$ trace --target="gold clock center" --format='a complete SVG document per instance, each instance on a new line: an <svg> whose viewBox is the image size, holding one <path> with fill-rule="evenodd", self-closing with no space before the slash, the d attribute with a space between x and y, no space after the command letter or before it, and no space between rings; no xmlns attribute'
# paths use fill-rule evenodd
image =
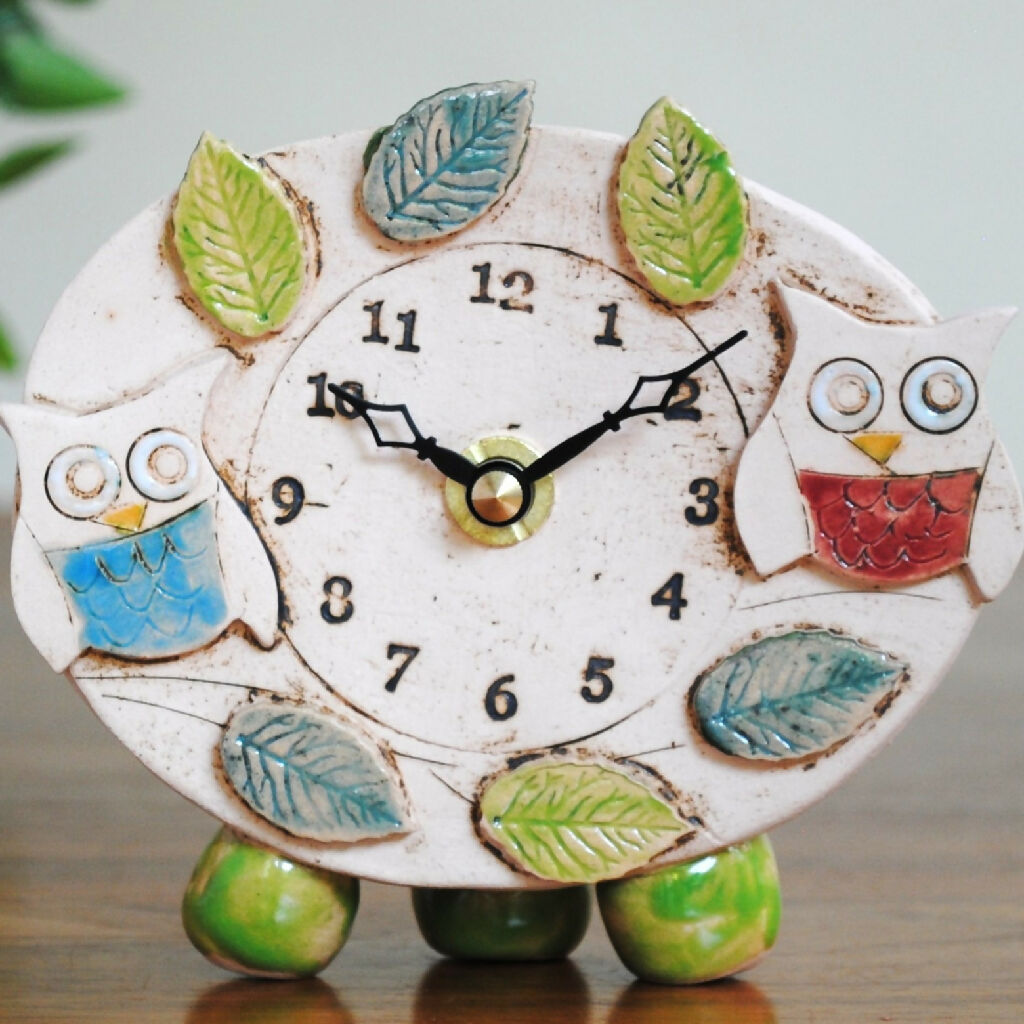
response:
<svg viewBox="0 0 1024 1024"><path fill-rule="evenodd" d="M550 475L530 485L523 478L522 471L538 458L538 453L519 438L507 436L491 436L477 441L462 453L482 470L468 488L452 480L446 482L444 494L447 506L459 527L474 539L490 546L503 547L518 543L535 533L549 516L554 501L554 482Z"/></svg>
<svg viewBox="0 0 1024 1024"><path fill-rule="evenodd" d="M470 489L468 500L471 510L488 525L504 526L519 518L523 512L529 496L521 480L511 468L501 462L497 467L479 476Z"/></svg>

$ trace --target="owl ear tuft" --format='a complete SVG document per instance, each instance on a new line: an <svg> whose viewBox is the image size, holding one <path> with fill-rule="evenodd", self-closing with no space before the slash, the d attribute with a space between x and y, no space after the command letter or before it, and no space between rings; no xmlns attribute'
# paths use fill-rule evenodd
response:
<svg viewBox="0 0 1024 1024"><path fill-rule="evenodd" d="M955 324L964 323L976 343L985 346L989 354L994 350L1010 322L1015 318L1018 312L1017 308L1008 306L984 309L957 318L949 323Z"/></svg>
<svg viewBox="0 0 1024 1024"><path fill-rule="evenodd" d="M799 340L800 334L810 335L821 329L829 327L834 330L838 321L849 326L850 322L859 323L857 319L827 300L813 292L784 284L779 278L772 280L773 289L782 301L782 306L790 325Z"/></svg>
<svg viewBox="0 0 1024 1024"><path fill-rule="evenodd" d="M66 417L65 413L58 412L46 407L17 403L0 403L0 425L13 440L16 447L20 453L27 438L34 435L40 437L48 425L52 424L54 417Z"/></svg>

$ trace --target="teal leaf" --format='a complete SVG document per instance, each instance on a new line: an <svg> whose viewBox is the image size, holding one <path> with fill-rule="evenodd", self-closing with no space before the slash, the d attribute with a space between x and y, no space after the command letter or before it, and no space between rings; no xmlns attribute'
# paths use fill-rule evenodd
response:
<svg viewBox="0 0 1024 1024"><path fill-rule="evenodd" d="M39 33L26 29L14 29L0 33L0 103L14 109L41 111L71 110L113 102L124 97L124 88L75 57L58 49Z"/></svg>
<svg viewBox="0 0 1024 1024"><path fill-rule="evenodd" d="M670 302L682 304L708 300L724 288L743 255L747 232L746 198L726 151L706 129L670 100L664 97L650 108L628 146L619 174L617 199L621 226L630 253L651 287Z"/></svg>
<svg viewBox="0 0 1024 1024"><path fill-rule="evenodd" d="M518 171L526 142L532 107L533 82L499 82L448 89L419 102L378 139L372 139L368 151L376 144L368 165L362 188L365 211L387 237L402 241L416 241L448 235L469 225L500 199Z"/></svg>
<svg viewBox="0 0 1024 1024"><path fill-rule="evenodd" d="M710 743L727 754L750 759L785 760L823 752L846 740L872 716L878 706L890 700L908 667L890 655L856 641L824 630L805 630L762 639L725 658L699 677L693 692L693 707L701 732Z"/></svg>
<svg viewBox="0 0 1024 1024"><path fill-rule="evenodd" d="M0 188L6 187L27 176L68 152L73 146L72 140L66 138L28 144L9 151L0 156Z"/></svg>
<svg viewBox="0 0 1024 1024"><path fill-rule="evenodd" d="M694 832L664 799L624 773L602 765L542 760L529 762L492 780L480 794L479 821L485 840L502 850L509 861L537 876L566 883L587 883L620 876L641 866Z"/></svg>
<svg viewBox="0 0 1024 1024"><path fill-rule="evenodd" d="M395 773L378 750L350 728L325 715L304 708L259 701L241 709L231 719L221 741L221 754L226 775L237 794L259 815L293 835L324 841L352 842L404 833L409 830L402 794Z"/></svg>

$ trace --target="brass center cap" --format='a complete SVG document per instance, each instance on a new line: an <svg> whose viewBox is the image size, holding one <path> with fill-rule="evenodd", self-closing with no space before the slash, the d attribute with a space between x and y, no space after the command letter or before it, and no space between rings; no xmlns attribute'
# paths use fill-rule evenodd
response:
<svg viewBox="0 0 1024 1024"><path fill-rule="evenodd" d="M445 482L444 495L449 511L460 528L473 539L491 547L504 547L517 544L531 536L547 521L552 509L554 497L554 482L550 475L530 484L525 478L525 469L537 459L539 453L519 438L499 435L481 438L462 453L480 469L468 486L449 479Z"/></svg>
<svg viewBox="0 0 1024 1024"><path fill-rule="evenodd" d="M468 495L468 503L471 510L481 521L494 526L505 526L517 521L526 512L529 498L528 487L516 471L517 467L504 461L496 460L494 466L481 474L471 486ZM484 463L485 468L492 463Z"/></svg>

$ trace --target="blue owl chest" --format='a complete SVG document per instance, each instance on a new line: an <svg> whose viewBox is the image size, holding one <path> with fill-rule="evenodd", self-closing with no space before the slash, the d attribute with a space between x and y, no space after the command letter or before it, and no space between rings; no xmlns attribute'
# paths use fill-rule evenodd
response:
<svg viewBox="0 0 1024 1024"><path fill-rule="evenodd" d="M177 655L209 643L224 629L227 612L222 574L218 557L213 500L208 501L152 529L110 541L46 553L82 622L81 641L83 650L90 648L128 658L151 658Z"/></svg>

